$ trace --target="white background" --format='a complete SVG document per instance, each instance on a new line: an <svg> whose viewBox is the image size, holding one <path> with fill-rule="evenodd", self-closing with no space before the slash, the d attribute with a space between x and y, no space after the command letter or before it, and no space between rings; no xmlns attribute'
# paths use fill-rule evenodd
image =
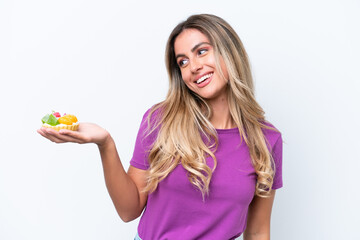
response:
<svg viewBox="0 0 360 240"><path fill-rule="evenodd" d="M41 117L52 110L76 114L80 121L95 122L110 131L116 143L125 168L129 166L136 135L142 115L152 105L164 99L168 85L164 59L165 44L172 28L191 14L200 13L213 13L227 20L239 34L249 54L256 83L257 99L266 111L267 118L283 133L284 143L283 175L284 187L277 191L272 218L272 240L333 239L358 239L359 195L359 110L360 2L355 0L316 1L196 1L192 0L174 1L95 1L75 0L51 1L47 0L17 1L1 0L0 5L0 127L0 239L8 240L15 239L132 239L135 234L138 220L124 224L117 215L105 186L100 158L95 145L53 144L36 133Z"/></svg>

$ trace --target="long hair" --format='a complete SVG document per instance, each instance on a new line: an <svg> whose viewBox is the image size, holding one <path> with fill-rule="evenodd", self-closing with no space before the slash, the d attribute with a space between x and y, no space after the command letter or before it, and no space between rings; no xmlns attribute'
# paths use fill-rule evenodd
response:
<svg viewBox="0 0 360 240"><path fill-rule="evenodd" d="M229 77L227 87L229 108L232 119L236 124L241 137L248 146L253 165L257 175L256 189L255 194L264 197L268 196L272 188L274 172L274 163L268 148L268 144L263 132L263 128L269 128L266 123L263 110L255 99L254 94L253 81L247 54L239 37L230 25L226 21L216 16L207 14L191 15L187 20L180 23L175 27L169 37L166 48L166 65L169 77L169 89L165 100L152 108L148 117L149 129L149 134L157 128L159 129L158 135L149 153L149 161L150 165L147 185L144 190L151 192L155 191L158 185L178 164L182 164L187 173L189 181L202 192L203 197L209 193L209 186L212 174L216 167L217 160L214 154L218 145L218 139L216 131L209 120L213 112L205 99L191 91L185 84L175 58L174 43L178 35L185 29L196 29L207 36L214 49L217 69L224 78L220 65L220 57L224 60ZM150 118L155 111L159 112L157 122L150 127ZM214 161L214 166L211 170L206 163L206 157L211 157Z"/></svg>

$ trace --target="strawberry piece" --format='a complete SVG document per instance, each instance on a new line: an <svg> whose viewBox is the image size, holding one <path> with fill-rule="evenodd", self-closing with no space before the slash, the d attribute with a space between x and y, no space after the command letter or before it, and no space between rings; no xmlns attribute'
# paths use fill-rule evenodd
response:
<svg viewBox="0 0 360 240"><path fill-rule="evenodd" d="M60 113L58 112L54 112L53 115L58 118L61 117Z"/></svg>

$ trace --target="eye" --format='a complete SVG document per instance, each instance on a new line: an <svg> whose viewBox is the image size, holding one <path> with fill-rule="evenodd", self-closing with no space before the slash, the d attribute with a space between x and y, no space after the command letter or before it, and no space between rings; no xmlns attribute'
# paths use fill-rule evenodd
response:
<svg viewBox="0 0 360 240"><path fill-rule="evenodd" d="M178 63L179 66L181 67L185 66L188 62L188 59L181 59Z"/></svg>
<svg viewBox="0 0 360 240"><path fill-rule="evenodd" d="M209 49L199 49L198 51L198 55L202 55L206 53L208 50Z"/></svg>

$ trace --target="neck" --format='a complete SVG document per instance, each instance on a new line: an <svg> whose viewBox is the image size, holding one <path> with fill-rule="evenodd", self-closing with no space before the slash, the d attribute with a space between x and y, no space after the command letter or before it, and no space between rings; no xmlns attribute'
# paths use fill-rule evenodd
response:
<svg viewBox="0 0 360 240"><path fill-rule="evenodd" d="M214 128L219 129L228 129L237 127L231 116L228 103L228 100L226 96L222 96L215 100L210 100L207 102L211 108L212 110L212 115L210 119L210 121L214 127Z"/></svg>

